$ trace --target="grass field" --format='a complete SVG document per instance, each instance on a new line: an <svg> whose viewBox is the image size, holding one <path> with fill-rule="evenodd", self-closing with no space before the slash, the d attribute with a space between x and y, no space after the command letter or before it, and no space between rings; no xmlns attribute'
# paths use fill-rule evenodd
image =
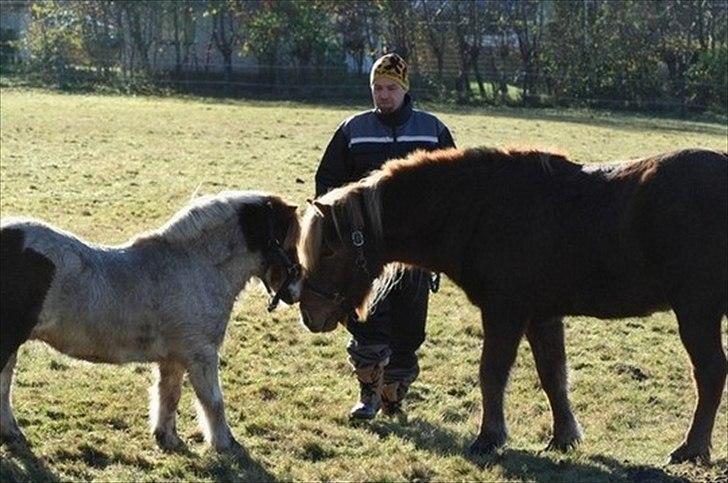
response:
<svg viewBox="0 0 728 483"><path fill-rule="evenodd" d="M432 297L427 340L420 351L422 371L408 398L408 422L379 418L369 424L350 426L346 416L358 390L345 358L346 332L312 336L299 323L295 307L266 314L263 291L250 289L237 303L222 351L221 375L230 425L248 453L245 457L219 456L205 449L197 428L189 383L184 384L178 426L189 450L175 455L159 451L147 429L148 365L100 366L70 359L39 343L27 343L20 351L14 394L16 415L32 446L26 451L1 447L0 480L87 480L110 481L193 480L621 481L725 480L728 470L728 395L724 394L713 438L713 465L664 465L668 454L682 439L692 413L694 397L689 366L671 313L619 321L567 318L567 343L574 407L586 434L584 443L570 454L542 453L550 432L550 413L526 343L522 345L507 396L507 417L512 434L508 446L490 457L470 458L465 451L477 432L481 405L477 373L481 333L478 313L447 280L440 293ZM4 89L0 95L0 214L37 216L98 243L116 244L162 224L198 190L203 194L230 188L271 190L301 204L314 192L313 177L319 158L338 122L360 108L283 103L227 102L172 98L137 98L63 95L39 91ZM455 110L429 106L450 126L459 146L524 144L560 148L582 162L622 160L685 147L728 148L726 125L584 111L510 110ZM728 345L724 321L723 346Z"/></svg>

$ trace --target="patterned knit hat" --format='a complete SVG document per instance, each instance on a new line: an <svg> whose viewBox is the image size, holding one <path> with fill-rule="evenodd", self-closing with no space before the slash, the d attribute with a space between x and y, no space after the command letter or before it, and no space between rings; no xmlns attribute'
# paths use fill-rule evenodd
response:
<svg viewBox="0 0 728 483"><path fill-rule="evenodd" d="M376 80L382 78L386 78L394 81L402 87L405 91L409 91L408 67L405 61L397 54L391 53L381 57L373 64L370 75L370 86Z"/></svg>

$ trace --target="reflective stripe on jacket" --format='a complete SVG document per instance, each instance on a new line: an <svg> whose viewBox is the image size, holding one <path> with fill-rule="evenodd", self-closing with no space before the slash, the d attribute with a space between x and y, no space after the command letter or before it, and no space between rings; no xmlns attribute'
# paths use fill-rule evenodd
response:
<svg viewBox="0 0 728 483"><path fill-rule="evenodd" d="M408 93L402 107L397 111L389 115L383 115L373 110L365 111L352 116L341 123L327 147L316 174L316 196L320 196L329 190L359 179L371 171L379 168L389 159L401 158L418 149L432 150L441 148L454 147L453 139L447 127L433 115L413 108Z"/></svg>

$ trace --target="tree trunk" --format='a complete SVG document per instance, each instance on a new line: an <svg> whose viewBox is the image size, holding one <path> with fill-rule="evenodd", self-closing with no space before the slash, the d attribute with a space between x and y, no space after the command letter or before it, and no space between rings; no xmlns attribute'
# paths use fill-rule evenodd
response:
<svg viewBox="0 0 728 483"><path fill-rule="evenodd" d="M480 71L477 59L473 59L472 64L481 98L483 101L487 101L487 95L486 91L484 87L484 82L482 77Z"/></svg>
<svg viewBox="0 0 728 483"><path fill-rule="evenodd" d="M229 96L231 92L232 74L232 51L228 49L222 53L224 60L224 78L225 82L224 87L224 92L225 96Z"/></svg>
<svg viewBox="0 0 728 483"><path fill-rule="evenodd" d="M181 62L181 52L180 31L179 24L180 22L178 9L176 4L172 4L173 16L174 39L175 59L175 79L178 83L182 75L181 74L182 67Z"/></svg>

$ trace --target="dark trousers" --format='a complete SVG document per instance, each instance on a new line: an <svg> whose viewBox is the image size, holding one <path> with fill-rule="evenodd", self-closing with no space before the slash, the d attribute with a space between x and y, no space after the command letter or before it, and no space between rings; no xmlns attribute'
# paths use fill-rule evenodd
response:
<svg viewBox="0 0 728 483"><path fill-rule="evenodd" d="M416 350L424 343L429 291L429 272L414 268L405 272L395 287L377 305L365 323L350 321L346 326L353 337L347 349L355 369L381 364L385 365L384 374L386 382L401 381L410 383L416 378L419 371L417 361Z"/></svg>

